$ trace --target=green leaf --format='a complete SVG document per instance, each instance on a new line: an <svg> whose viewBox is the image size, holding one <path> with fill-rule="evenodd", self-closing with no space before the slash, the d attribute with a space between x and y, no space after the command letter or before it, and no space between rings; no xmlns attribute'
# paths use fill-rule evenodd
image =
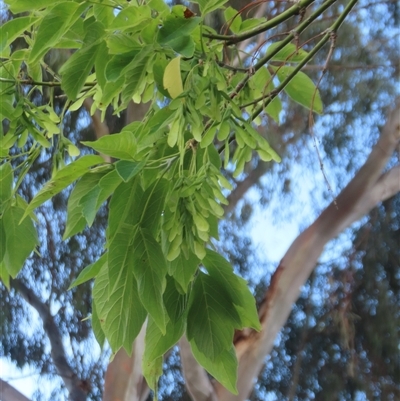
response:
<svg viewBox="0 0 400 401"><path fill-rule="evenodd" d="M301 71L296 74L286 86L284 90L292 100L319 114L323 113L323 106L319 91L316 87L311 79ZM278 78L282 82L294 71L294 67L284 66L276 69Z"/></svg>
<svg viewBox="0 0 400 401"><path fill-rule="evenodd" d="M120 31L127 30L132 30L133 27L141 26L145 25L146 20L151 19L151 9L146 5L141 4L140 8L134 5L130 5L120 11L117 15L113 21L111 25L111 29Z"/></svg>
<svg viewBox="0 0 400 401"><path fill-rule="evenodd" d="M97 261L87 266L82 270L78 276L70 285L68 289L69 290L96 277L99 273L100 271L107 262L108 254L104 253Z"/></svg>
<svg viewBox="0 0 400 401"><path fill-rule="evenodd" d="M47 182L44 186L36 195L32 200L22 217L24 218L37 207L60 192L87 172L89 168L97 164L103 163L104 161L101 156L91 155L86 155L68 165L62 169L57 171L53 178Z"/></svg>
<svg viewBox="0 0 400 401"><path fill-rule="evenodd" d="M183 291L187 292L189 284L193 281L195 272L196 272L201 261L193 253L189 252L188 259L185 257L183 252L181 252L178 257L169 263L169 270L175 279L180 285Z"/></svg>
<svg viewBox="0 0 400 401"><path fill-rule="evenodd" d="M165 291L163 295L164 304L170 320L174 323L178 322L181 317L182 317L186 310L188 298L187 295L178 290L177 288L180 287L173 277L166 275L167 283Z"/></svg>
<svg viewBox="0 0 400 401"><path fill-rule="evenodd" d="M236 387L237 377L237 372L238 364L234 347L231 344L231 348L227 350L223 350L214 360L211 360L200 351L194 341L190 341L191 348L194 356L198 363L202 366L220 383L227 389L234 394L239 394Z"/></svg>
<svg viewBox="0 0 400 401"><path fill-rule="evenodd" d="M131 50L130 51L119 54L114 55L108 62L105 69L105 76L108 82L109 81L115 82L118 79L123 75L123 71L132 61L139 53L139 49Z"/></svg>
<svg viewBox="0 0 400 401"><path fill-rule="evenodd" d="M126 68L121 71L125 76L125 80L124 87L121 94L121 98L122 104L119 108L124 107L132 100L133 95L134 95L145 78L149 61L153 57L154 53L151 52L154 51L153 46L147 46L143 48Z"/></svg>
<svg viewBox="0 0 400 401"><path fill-rule="evenodd" d="M135 162L123 160L119 161L115 163L116 170L120 177L126 182L130 181L130 180L138 174L144 167L146 163L146 159L140 162Z"/></svg>
<svg viewBox="0 0 400 401"><path fill-rule="evenodd" d="M295 44L289 43L276 53L271 59L275 61L290 62L299 62L303 60L309 53L301 48L298 48ZM267 49L266 56L274 51L282 42L280 41L271 44Z"/></svg>
<svg viewBox="0 0 400 401"><path fill-rule="evenodd" d="M7 4L9 5L10 10L14 13L21 13L26 11L30 11L37 10L50 6L54 4L54 0L35 0L33 3L32 0L7 0Z"/></svg>
<svg viewBox="0 0 400 401"><path fill-rule="evenodd" d="M166 281L165 276L167 272L166 262L160 246L154 238L149 230L141 228L140 227L133 241L133 271L138 284L139 294L140 300L163 334L166 334L166 319L162 295L165 289Z"/></svg>
<svg viewBox="0 0 400 401"><path fill-rule="evenodd" d="M37 17L29 16L23 17L18 17L8 21L0 26L0 38L6 40L1 44L4 50L7 46L7 51L9 45L19 36L25 31L29 30L32 24L36 22L38 19ZM0 54L3 52L1 50Z"/></svg>
<svg viewBox="0 0 400 401"><path fill-rule="evenodd" d="M203 16L217 9L222 7L228 0L195 0L197 1L192 1L199 4L202 15Z"/></svg>
<svg viewBox="0 0 400 401"><path fill-rule="evenodd" d="M133 226L138 223L141 215L140 211L138 209L138 205L142 198L143 191L137 178L126 183L124 182L119 185L115 190L110 202L109 207L108 234L108 240L111 244L115 235L121 228L123 224L127 224Z"/></svg>
<svg viewBox="0 0 400 401"><path fill-rule="evenodd" d="M10 276L5 266L4 262L0 262L0 279L4 286L10 291Z"/></svg>
<svg viewBox="0 0 400 401"><path fill-rule="evenodd" d="M133 134L129 132L125 131L118 134L108 135L103 136L94 142L84 141L80 142L85 145L92 148L98 152L112 157L121 159L126 160L133 160L136 154L137 147L135 138Z"/></svg>
<svg viewBox="0 0 400 401"><path fill-rule="evenodd" d="M105 172L101 173L87 173L78 181L76 185L72 191L68 201L67 212L67 221L65 231L63 237L64 240L80 232L85 228L86 224L86 220L83 214L83 208L80 202L82 198L94 188L97 187L99 180L104 176Z"/></svg>
<svg viewBox="0 0 400 401"><path fill-rule="evenodd" d="M138 297L137 290L137 284L132 272L132 266L125 264L110 272L105 264L96 278L93 290L93 296L96 309L101 326L114 352L123 346L129 355L132 351L132 345L134 340L140 331L147 314ZM111 272L111 280L108 278Z"/></svg>
<svg viewBox="0 0 400 401"><path fill-rule="evenodd" d="M158 32L157 41L162 46L166 45L173 46L176 41L179 41L182 36L186 36L190 35L195 28L199 25L202 19L198 17L189 18L179 17L171 13L164 21L163 25Z"/></svg>
<svg viewBox="0 0 400 401"><path fill-rule="evenodd" d="M224 15L226 23L226 27L230 27L228 28L234 33L238 33L240 30L241 25L242 21L242 17L238 11L231 7L227 7L224 12Z"/></svg>
<svg viewBox="0 0 400 401"><path fill-rule="evenodd" d="M145 228L151 232L153 236L157 236L160 221L162 217L162 212L164 209L165 199L170 186L169 182L165 179L160 179L150 186L145 192L142 197L138 210L142 212L140 223L141 227Z"/></svg>
<svg viewBox="0 0 400 401"><path fill-rule="evenodd" d="M6 232L4 229L4 225L3 218L0 218L0 262L2 262L6 253L7 249L6 242Z"/></svg>
<svg viewBox="0 0 400 401"><path fill-rule="evenodd" d="M148 386L154 391L156 391L159 377L162 375L162 369L163 359L164 358L160 357L150 362L148 362L142 361L142 369L143 375L146 379Z"/></svg>
<svg viewBox="0 0 400 401"><path fill-rule="evenodd" d="M172 323L170 320L167 325L167 329L164 336L157 325L151 317L149 317L146 333L145 342L145 349L143 359L143 364L149 363L162 356L177 343L184 333L184 319L180 319L178 322Z"/></svg>
<svg viewBox="0 0 400 401"><path fill-rule="evenodd" d="M99 343L100 347L103 347L105 343L106 338L104 332L101 327L100 321L97 313L97 309L96 305L93 301L92 304L92 310L91 321L93 332L98 343Z"/></svg>
<svg viewBox="0 0 400 401"><path fill-rule="evenodd" d="M61 68L60 73L62 76L62 88L71 100L75 100L83 87L92 68L96 60L97 54L100 47L100 40L104 33L104 29L101 23L95 22L90 24L84 39L84 46L75 52Z"/></svg>
<svg viewBox="0 0 400 401"><path fill-rule="evenodd" d="M37 233L31 218L21 220L24 213L24 209L15 206L7 208L4 212L2 219L4 232L6 235L6 251L4 255L3 261L8 272L13 278L17 276L18 272L22 269L26 259L34 249L38 242Z"/></svg>
<svg viewBox="0 0 400 401"><path fill-rule="evenodd" d="M164 72L163 81L163 86L168 92L171 98L174 99L180 95L183 91L183 87L181 75L180 65L180 61L181 57L179 56L170 61L166 67Z"/></svg>
<svg viewBox="0 0 400 401"><path fill-rule="evenodd" d="M250 327L260 331L261 328L254 297L250 291L245 280L235 274L231 265L223 256L207 248L207 254L202 262L210 275L219 285L225 289L234 305L240 317L242 327Z"/></svg>
<svg viewBox="0 0 400 401"><path fill-rule="evenodd" d="M229 293L222 287L211 277L199 271L190 295L190 303L187 321L187 336L190 342L193 340L200 351L209 359L214 360L225 350L229 350L233 340L234 329L241 326L240 318L234 306L231 301Z"/></svg>
<svg viewBox="0 0 400 401"><path fill-rule="evenodd" d="M53 48L61 37L75 21L79 16L80 12L87 6L71 1L67 1L55 5L45 16L41 22L29 57L29 64L37 63L42 56L51 48Z"/></svg>
<svg viewBox="0 0 400 401"><path fill-rule="evenodd" d="M10 163L5 163L0 166L0 215L4 206L3 204L7 202L11 197L13 186L13 171Z"/></svg>
<svg viewBox="0 0 400 401"><path fill-rule="evenodd" d="M99 86L103 89L107 83L105 74L106 64L107 66L107 61L109 58L108 50L105 42L103 41L102 41L99 46L95 62L95 66L96 76Z"/></svg>

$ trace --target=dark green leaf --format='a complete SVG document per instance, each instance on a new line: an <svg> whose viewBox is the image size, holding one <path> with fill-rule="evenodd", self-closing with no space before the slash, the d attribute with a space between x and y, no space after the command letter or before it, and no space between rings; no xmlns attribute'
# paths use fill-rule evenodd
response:
<svg viewBox="0 0 400 401"><path fill-rule="evenodd" d="M201 18L197 17L189 18L179 17L175 15L171 14L168 18L166 18L162 27L159 31L157 39L158 43L162 45L170 45L175 41L183 36L187 36L201 23Z"/></svg>
<svg viewBox="0 0 400 401"><path fill-rule="evenodd" d="M154 238L149 230L140 228L134 239L133 246L133 270L138 284L140 300L163 334L166 332L166 318L162 296L165 289L166 281L165 277L167 272L166 262L160 246Z"/></svg>
<svg viewBox="0 0 400 401"><path fill-rule="evenodd" d="M145 344L145 350L143 358L143 363L149 363L158 358L161 357L179 341L184 332L184 320L183 318L173 324L171 321L168 322L166 332L164 336L157 325L151 317L149 317L146 333Z"/></svg>
<svg viewBox="0 0 400 401"><path fill-rule="evenodd" d="M140 162L134 162L123 160L116 162L115 164L116 170L121 178L126 182L127 182L138 174L144 167L146 163L146 161L145 160Z"/></svg>
<svg viewBox="0 0 400 401"><path fill-rule="evenodd" d="M249 327L259 330L261 329L260 323L256 307L255 300L249 289L245 280L235 274L231 265L223 256L214 251L207 249L207 254L202 262L213 280L217 282L220 287L225 289L229 298L234 305L241 319L242 328Z"/></svg>
<svg viewBox="0 0 400 401"><path fill-rule="evenodd" d="M129 65L132 61L139 53L140 49L131 50L128 52L114 55L108 62L105 69L105 76L108 81L116 81L122 74L123 76L122 70Z"/></svg>
<svg viewBox="0 0 400 401"><path fill-rule="evenodd" d="M234 329L240 327L240 318L234 306L231 301L229 293L222 287L211 277L199 271L190 295L190 304L187 321L187 334L189 341L194 341L199 350L209 359L215 360L222 351L230 349L233 339Z"/></svg>
<svg viewBox="0 0 400 401"><path fill-rule="evenodd" d="M30 218L21 219L24 214L24 209L12 206L6 209L3 214L3 224L4 232L6 235L6 251L4 255L3 261L8 272L14 278L22 268L26 259L34 249L38 242L37 233L32 221Z"/></svg>
<svg viewBox="0 0 400 401"><path fill-rule="evenodd" d="M166 196L170 186L169 182L165 179L160 179L148 188L143 195L142 199L140 203L139 209L142 213L140 225L148 230L155 236L156 236L164 207L165 201Z"/></svg>
<svg viewBox="0 0 400 401"><path fill-rule="evenodd" d="M84 39L84 46L75 52L61 68L60 73L62 76L62 87L63 89L71 100L75 100L83 87L92 68L96 60L97 54L100 48L100 40L104 33L104 29L101 23L95 22L90 24Z"/></svg>
<svg viewBox="0 0 400 401"><path fill-rule="evenodd" d="M94 188L96 188L100 180L107 172L99 172L97 173L88 173L83 176L78 182L71 193L68 201L67 214L67 221L65 231L63 237L64 240L81 231L85 228L86 224L82 209L84 209L80 203L81 199Z"/></svg>
<svg viewBox="0 0 400 401"><path fill-rule="evenodd" d="M111 242L118 231L119 231L123 224L128 224L132 226L138 223L141 215L138 209L138 205L142 198L143 192L138 179L135 179L125 183L120 184L116 189L111 199L109 206L108 237L108 241Z"/></svg>
<svg viewBox="0 0 400 401"><path fill-rule="evenodd" d="M187 304L188 299L186 294L182 294L177 288L179 285L171 276L167 275L166 277L167 281L167 285L163 296L165 307L171 322L176 323L182 316L186 310Z"/></svg>
<svg viewBox="0 0 400 401"><path fill-rule="evenodd" d="M188 290L189 283L194 279L194 275L198 268L200 261L194 254L190 252L187 260L183 252L181 252L178 257L171 262L169 262L169 268L170 274L172 274L177 282L179 283L183 291L187 292Z"/></svg>

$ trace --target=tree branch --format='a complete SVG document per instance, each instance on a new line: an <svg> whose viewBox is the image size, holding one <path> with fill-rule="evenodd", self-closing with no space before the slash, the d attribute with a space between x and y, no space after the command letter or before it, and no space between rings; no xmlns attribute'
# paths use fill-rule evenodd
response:
<svg viewBox="0 0 400 401"><path fill-rule="evenodd" d="M385 173L381 173L396 147L400 141L400 113L398 113L399 99L396 109L392 111L382 131L380 138L372 150L366 162L337 198L336 203L332 202L321 214L312 225L296 238L282 259L272 278L259 312L262 329L260 333L252 331L239 337L235 345L237 356L239 361L238 378L238 396L233 396L220 385L216 388L220 401L240 401L246 399L252 390L253 382L258 375L264 363L265 358L271 351L276 337L289 316L293 304L298 298L301 288L305 283L315 267L317 261L327 243L345 229L371 210L378 203L392 196L400 190L400 183L398 177L400 165Z"/></svg>
<svg viewBox="0 0 400 401"><path fill-rule="evenodd" d="M115 354L114 358L108 365L105 377L105 384L103 397L103 401L127 400L134 401L143 401L147 398L149 391L147 384L144 379L142 372L141 365L144 348L144 342L147 324L144 324L138 336L134 341L132 355L130 356L126 354L125 350L121 349Z"/></svg>
<svg viewBox="0 0 400 401"><path fill-rule="evenodd" d="M3 401L30 401L26 396L21 393L8 383L0 378L0 400Z"/></svg>
<svg viewBox="0 0 400 401"><path fill-rule="evenodd" d="M184 335L179 342L182 366L182 370L184 375L186 388L194 401L217 401L215 391L204 368L199 365L192 354L189 342Z"/></svg>
<svg viewBox="0 0 400 401"><path fill-rule="evenodd" d="M42 301L39 297L19 279L12 279L10 283L13 288L37 311L42 321L44 330L49 339L51 346L51 355L53 362L69 393L69 401L86 401L86 392L82 389L85 387L83 382L77 377L72 368L68 363L63 343L61 334L50 312L49 306Z"/></svg>

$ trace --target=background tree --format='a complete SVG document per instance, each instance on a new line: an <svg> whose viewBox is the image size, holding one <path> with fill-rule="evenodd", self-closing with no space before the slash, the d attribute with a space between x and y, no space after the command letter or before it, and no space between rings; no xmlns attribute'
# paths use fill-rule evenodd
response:
<svg viewBox="0 0 400 401"><path fill-rule="evenodd" d="M68 245L70 245L70 249L64 252L65 261L65 265L54 263L54 260L62 261L61 254L56 255L63 246L60 241L60 235L57 240L57 234L54 236L49 235L52 231L51 224L47 224L46 228L47 234L47 247L41 250L41 254L52 253L52 254L49 258L48 267L55 265L50 271L53 278L52 281L53 282L51 290L49 290L48 275L45 269L40 267L43 260L43 257L40 262L36 261L36 265L32 264L31 266L28 265L24 268L30 271L25 274L21 274L21 278L26 279L26 282L29 283L29 277L35 277L35 283L43 282L43 290L39 286L36 290L36 294L41 294L46 288L52 298L48 298L56 300L61 304L60 298L68 306L68 302L72 302L79 306L74 306L83 314L76 316L75 314L71 314L71 308L66 307L60 309L60 313L57 313L56 322L64 335L68 332L72 330L72 345L75 340L77 344L86 338L90 337L89 327L87 322L81 322L81 316L86 316L89 309L89 299L87 294L87 288L82 287L78 287L69 293L65 293L65 289L69 286L71 277L75 277L77 272L86 264L95 258L99 248L95 247L87 252L83 252L84 249L88 249L86 244L95 244L99 241L93 241L93 233L97 231L95 226L93 231L89 232L85 235L79 237L75 240L71 239ZM361 111L363 112L363 118L367 119L367 115L370 122L371 132L374 132L374 122L382 125L382 123L385 119L385 112L381 111L384 106L389 103L390 99L387 94L391 95L393 88L388 77L394 72L389 65L385 68L379 67L379 71L383 74L377 77L371 74L363 74L361 77L359 73L354 77L346 76L342 83L343 86L339 89L333 85L333 81L329 78L337 71L333 67L326 75L327 79L322 81L321 85L327 83L327 87L321 86L324 90L321 89L324 96L329 96L332 91L332 100L324 102L325 104L329 104L327 113L325 110L327 122L332 121L332 118L328 118L332 115L337 117L333 121L338 123L333 128L331 134L326 134L322 128L325 124L321 121L321 128L314 130L318 133L324 133L324 149L328 152L327 157L331 157L334 162L338 163L335 157L339 157L332 149L341 148L337 146L335 141L341 140L342 149L346 149L353 140L353 136L343 132L343 125L357 127L357 119L360 119L360 115L355 112L355 105L360 105L360 102L364 102L364 106L359 106ZM286 111L287 114L282 118L282 123L280 128L276 127L272 124L268 125L269 130L267 138L278 150L281 155L287 155L288 159L284 160L282 167L275 167L271 169L270 174L286 172L287 178L284 182L284 188L287 189L292 181L289 168L294 165L289 158L290 153L298 159L305 156L300 151L304 145L310 145L310 140L307 138L301 135L308 123L298 124L299 121L306 121L307 112L302 114L301 109L296 109L291 106ZM78 387L82 387L86 390L86 381L89 383L98 383L95 378L101 378L101 370L103 366L104 359L100 359L100 362L97 361L89 363L82 358L88 354L84 352L80 346L76 345L75 348L75 357L69 359L68 363L74 372L79 372L79 380ZM10 341L5 342L11 345L10 346L6 353L10 355L17 350L22 353L25 352L25 359L21 358L21 364L35 360L34 354L32 350L39 356L37 366L45 371L51 371L52 368L49 363L50 359L47 355L47 362L44 364L43 355L43 344L36 350L28 343L26 347L15 347L12 342L16 339L15 335L12 331L16 329L20 331L20 336L21 342L26 341L26 332L15 324L7 326L13 328L8 332L10 333L9 337ZM230 196L231 204L230 202L231 207L235 205L237 201L241 198L246 189L256 182L261 175L268 169L268 166L255 158L252 163L252 166L246 170L244 175L240 176L241 180L236 182L237 186ZM305 376L299 374L300 370L301 362L297 363L297 354L286 350L283 347L279 352L275 354L278 358L274 359L274 372L280 371L279 373L275 373L275 378L272 382L279 383L278 387L276 390L278 395L280 390L284 396L289 387L284 383L288 383L290 379L283 380L284 375L276 366L282 365L282 359L285 358L291 358L294 367L298 366L297 371L293 369L293 376L298 378L292 382L296 383L299 378ZM366 92L366 94L362 96L360 95L359 99L353 98L354 91L345 98L346 102L350 102L354 99L352 104L348 103L344 106L348 108L347 113L340 110L340 106L343 100L343 96L346 92L346 84L350 87L354 86L354 85L358 84L357 88L363 88ZM33 177L29 184L27 180L27 188L23 191L30 198L33 194L29 195L28 191L32 190L32 183L38 184L39 178L46 180L46 175L50 169L46 169L45 161L42 160L42 164L38 169L38 175ZM310 374L308 381L304 378L305 381L303 387L308 389L315 388L314 392L320 389L321 381L317 381L318 377L317 375L318 371L314 371L314 375L311 374L312 370L307 369ZM10 302L17 302L16 309L6 309L10 315L5 321L9 320L16 316L15 311L19 309L21 314L24 307L21 301L18 297L13 297L12 301L10 300L8 294L3 297L9 305ZM357 54L354 50L354 47L359 48L357 41L353 41L351 47L349 44L349 51L346 58L342 56L340 61L344 61L347 63L348 71L352 71L354 76L354 71L358 72L358 69L352 70L350 55ZM241 260L236 264L237 268L241 268L243 273L249 277L250 273L249 267L245 271L245 266L251 263ZM270 188L275 185L273 180L268 180L263 191L263 197L266 198L271 192ZM58 196L53 202L55 209L61 211L63 204L65 208L65 200L62 200L61 196ZM341 28L343 29L347 28L356 35L360 35L359 29L361 28L356 25L351 23L349 25L345 25ZM248 204L245 204L240 211L240 216L246 220L246 214L248 219L249 211L251 211ZM79 124L80 119L76 117L75 123L71 121L71 126L69 138L73 140L75 133L74 124ZM259 399L263 399L266 391L258 386L253 396L257 398L257 392ZM382 38L382 28L380 33L378 28L377 33L371 33L371 38L368 38L372 44L377 37ZM91 390L93 394L93 397L99 397L97 393L100 387L98 384L92 384ZM59 215L61 218L61 213L53 212L50 210L42 212L44 217L47 213L52 216L51 220L54 221L54 217ZM104 226L103 227L100 219L97 233L100 239L103 234ZM378 93L373 93L377 84L372 85L372 82L380 82L380 86L382 91ZM307 337L305 329L301 334L302 343L308 344ZM354 161L349 159L349 171L352 172L356 168ZM298 326L301 324L295 314L291 320L293 324ZM300 387L299 394L300 397L302 393L305 400L310 396L310 391L303 393ZM95 117L95 114L92 120L97 128L102 127L104 128ZM176 366L176 353L170 356L171 364ZM238 254L237 250L232 249L225 249L225 252L234 254L233 256ZM248 247L243 239L238 238L231 242L238 244L242 242ZM348 344L344 349L344 354L353 352ZM229 241L227 239L225 243L229 243L232 238L232 233L227 230ZM325 380L325 387L331 385L332 385L332 380ZM334 388L333 386L332 393L337 395L339 386ZM33 339L32 342L36 346L41 343L37 339ZM399 324L394 323L391 330L396 330ZM276 9L272 9L271 16L280 11ZM345 39L355 37L350 34L343 36ZM108 126L110 126L112 131L113 124L118 124L118 122L112 124L108 119ZM347 376L341 378L340 382L345 383L347 379ZM389 30L386 33L388 38L394 33ZM337 45L344 53L345 45L341 46L337 43ZM370 16L377 15L379 18L379 13L369 12ZM82 260L82 254L90 260L86 261ZM263 388L275 388L271 387L271 379L269 379L268 387ZM74 249L76 252L76 260L72 257ZM344 315L347 320L349 311L346 310ZM344 365L346 362L345 355L341 360ZM351 384L346 394L351 394L351 388ZM333 10L330 18L334 18L335 12ZM66 294L71 294L71 298L66 299ZM386 44L390 50L390 41L386 42ZM37 269L38 271L32 276L29 275ZM292 386L293 389L289 396L295 391L295 386ZM37 102L40 102L40 94L37 94L38 98ZM318 163L314 162L312 164L318 168ZM285 365L282 369L287 371L289 370ZM313 383L313 386L307 386L306 383ZM339 72L343 76L343 67ZM76 334L74 334L73 327L76 327ZM51 159L49 155L47 162L51 162ZM332 113L329 112L329 107L332 107ZM313 278L313 282L318 281L314 276ZM20 285L19 290L23 293L22 287ZM379 49L384 52L384 46ZM337 79L334 81L336 86L338 83ZM82 110L81 115L82 116L86 113ZM326 167L327 162L326 157L324 161ZM371 57L372 60L376 60L376 57ZM381 380L378 373L378 382ZM59 229L52 230L57 233ZM55 238L53 242L48 239ZM389 3L388 8L390 11L391 7ZM381 83L389 83L386 86ZM120 131L117 127L114 131ZM240 340L240 336L238 336L236 340ZM360 58L355 57L355 60L359 60ZM341 102L337 99L342 97ZM163 387L161 387L161 394L163 391ZM293 337L298 338L299 334ZM166 389L168 387L166 382L165 387ZM377 99L374 104L373 99ZM353 142L353 146L358 144ZM237 217L232 216L232 220ZM323 283L323 278L319 280ZM318 288L322 288L322 284L318 287ZM259 296L261 300L264 296ZM17 356L13 358L17 361ZM13 287L17 288L18 284ZM311 309L312 305L307 308ZM391 52L391 54L395 54L395 52ZM335 146L331 145L335 142ZM326 188L326 184L322 186ZM340 266L341 270L344 266ZM333 306L331 310L335 310ZM309 316L309 312L305 315ZM348 332L346 336L350 336ZM354 66L358 68L361 66ZM281 132L280 136L277 134ZM72 348L74 351L74 344ZM284 31L285 27L281 30ZM315 152L312 152L315 156ZM280 171L274 171L279 169ZM69 278L67 279L67 273ZM57 290L57 284L59 287ZM41 335L43 339L43 333ZM280 354L282 358L279 358ZM167 393L167 389L164 392ZM240 222L238 225L241 226ZM312 320L311 316L309 319Z"/></svg>

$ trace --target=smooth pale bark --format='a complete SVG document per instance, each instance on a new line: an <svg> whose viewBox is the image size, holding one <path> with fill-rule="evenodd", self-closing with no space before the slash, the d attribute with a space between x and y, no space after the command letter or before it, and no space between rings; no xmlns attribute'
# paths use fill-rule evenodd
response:
<svg viewBox="0 0 400 401"><path fill-rule="evenodd" d="M105 386L103 396L103 401L114 401L133 400L144 401L147 397L149 390L142 373L141 363L144 349L144 343L146 328L146 324L144 324L138 336L134 342L132 355L129 357L123 349L117 352L112 362L108 365L105 377Z"/></svg>
<svg viewBox="0 0 400 401"><path fill-rule="evenodd" d="M271 352L275 338L285 323L291 311L293 303L297 300L301 290L316 265L318 259L327 243L346 228L366 214L380 202L394 195L400 191L400 166L395 167L386 173L381 174L392 154L400 142L400 114L397 107L390 115L377 143L373 148L367 160L355 176L339 195L336 200L336 205L333 201L321 214L312 225L296 238L284 256L274 274L259 312L262 329L260 333L252 331L239 336L235 346L239 362L238 377L238 395L234 396L220 385L215 386L219 401L234 401L245 400L251 392L255 381L265 361L265 357Z"/></svg>
<svg viewBox="0 0 400 401"><path fill-rule="evenodd" d="M179 342L180 351L183 375L186 383L186 388L193 399L197 401L218 401L213 387L205 370L198 364L193 355L188 341L184 335Z"/></svg>
<svg viewBox="0 0 400 401"><path fill-rule="evenodd" d="M29 399L17 390L7 382L1 379L0 380L0 401L30 401Z"/></svg>

